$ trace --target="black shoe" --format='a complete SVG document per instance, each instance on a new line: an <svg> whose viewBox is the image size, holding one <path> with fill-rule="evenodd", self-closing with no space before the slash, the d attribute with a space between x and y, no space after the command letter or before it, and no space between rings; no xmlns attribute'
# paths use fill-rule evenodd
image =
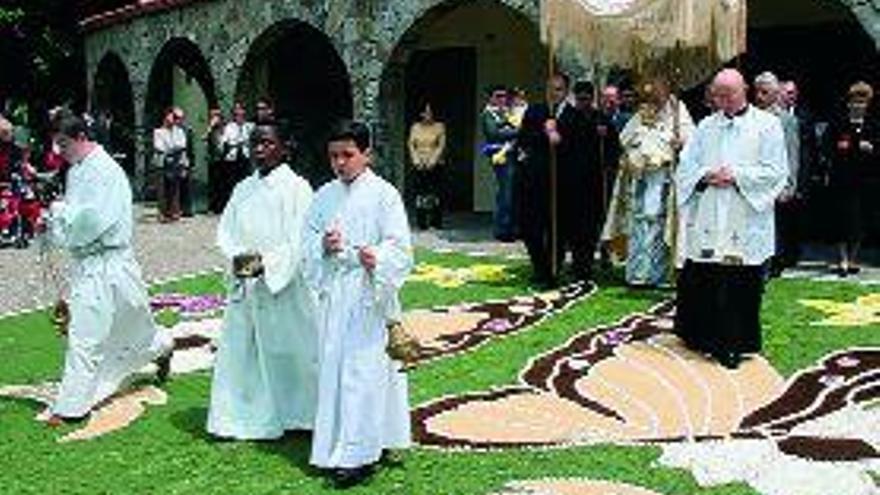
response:
<svg viewBox="0 0 880 495"><path fill-rule="evenodd" d="M588 268L578 268L573 271L573 275L576 281L588 283L594 281L594 275L592 269Z"/></svg>
<svg viewBox="0 0 880 495"><path fill-rule="evenodd" d="M856 265L850 265L847 269L847 274L853 275L858 274L861 272L861 267L860 267Z"/></svg>
<svg viewBox="0 0 880 495"><path fill-rule="evenodd" d="M741 355L736 352L719 352L712 355L721 365L730 370L736 370L739 366L742 360Z"/></svg>
<svg viewBox="0 0 880 495"><path fill-rule="evenodd" d="M373 469L371 465L367 465L354 468L340 468L335 470L332 475L335 488L340 489L347 489L358 485L366 481L373 474Z"/></svg>
<svg viewBox="0 0 880 495"><path fill-rule="evenodd" d="M156 376L157 383L161 385L165 384L170 376L171 362L173 351L170 351L158 357L154 361L157 367Z"/></svg>

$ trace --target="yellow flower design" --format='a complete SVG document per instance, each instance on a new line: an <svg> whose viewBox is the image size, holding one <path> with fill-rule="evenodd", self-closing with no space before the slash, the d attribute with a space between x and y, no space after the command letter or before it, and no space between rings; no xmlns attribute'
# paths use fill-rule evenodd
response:
<svg viewBox="0 0 880 495"><path fill-rule="evenodd" d="M468 283L481 282L494 282L506 280L506 266L493 264L478 264L467 267L452 268L423 263L416 266L409 278L409 281L431 283L442 288L458 288Z"/></svg>
<svg viewBox="0 0 880 495"><path fill-rule="evenodd" d="M813 325L832 326L866 326L880 323L880 292L858 297L854 302L842 302L821 299L801 300L800 303L806 306L823 312L827 317L823 320L814 322Z"/></svg>

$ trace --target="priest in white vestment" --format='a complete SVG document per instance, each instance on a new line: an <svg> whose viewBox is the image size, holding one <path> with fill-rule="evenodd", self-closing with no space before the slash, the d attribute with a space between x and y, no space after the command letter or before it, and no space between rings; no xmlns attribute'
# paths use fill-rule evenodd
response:
<svg viewBox="0 0 880 495"><path fill-rule="evenodd" d="M743 76L735 69L724 69L715 77L713 93L718 111L703 120L684 148L676 175L681 226L679 261L683 263L678 285L676 331L690 348L710 354L727 368L737 368L743 354L761 351L761 335L759 314L764 286L765 264L775 252L774 215L775 201L786 185L788 166L783 130L778 117L747 104Z"/></svg>
<svg viewBox="0 0 880 495"><path fill-rule="evenodd" d="M286 430L312 430L314 420L317 380L317 339L313 297L303 278L301 236L305 217L313 195L310 185L283 162L287 146L277 125L260 123L253 133L253 155L258 170L237 185L221 216L217 237L219 247L230 262L232 270L228 300L214 370L207 430L215 436L239 439L272 439L281 437Z"/></svg>
<svg viewBox="0 0 880 495"><path fill-rule="evenodd" d="M67 250L71 259L69 309L70 314L64 372L56 400L41 416L53 426L88 415L94 407L118 391L126 378L154 360L160 360L160 379L164 379L173 345L170 335L158 331L150 311L148 294L132 249L133 213L131 188L126 174L102 147L87 137L87 127L83 119L65 110L60 110L52 116L53 138L62 155L71 165L67 178L64 198L51 206L48 225L51 241Z"/></svg>
<svg viewBox="0 0 880 495"><path fill-rule="evenodd" d="M386 355L387 324L399 316L398 291L411 270L413 262L409 225L399 192L370 169L369 131L364 124L344 121L336 126L328 144L328 155L337 179L323 186L317 193L308 217L305 236L307 276L319 299L320 371L317 414L310 463L329 471L338 488L355 485L368 477L385 450L410 446L410 426L407 381L398 364Z"/></svg>

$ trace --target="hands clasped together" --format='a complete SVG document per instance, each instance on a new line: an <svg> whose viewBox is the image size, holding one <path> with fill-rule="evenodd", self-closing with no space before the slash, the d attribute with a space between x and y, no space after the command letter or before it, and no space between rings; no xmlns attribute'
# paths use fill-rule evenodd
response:
<svg viewBox="0 0 880 495"><path fill-rule="evenodd" d="M736 180L732 170L728 165L722 165L709 171L703 178L706 184L713 187L724 188L730 187L736 185Z"/></svg>
<svg viewBox="0 0 880 495"><path fill-rule="evenodd" d="M325 234L323 238L323 244L324 250L327 255L337 255L343 251L345 247L342 232L338 227L331 227ZM372 272L375 268L377 264L377 256L374 247L370 246L356 247L358 259L360 263L368 272Z"/></svg>

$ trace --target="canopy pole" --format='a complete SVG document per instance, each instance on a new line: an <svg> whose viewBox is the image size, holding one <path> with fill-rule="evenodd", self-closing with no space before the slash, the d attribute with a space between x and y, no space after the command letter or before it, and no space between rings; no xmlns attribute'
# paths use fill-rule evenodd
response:
<svg viewBox="0 0 880 495"><path fill-rule="evenodd" d="M550 142L548 135L549 155L549 171L550 231L550 260L551 264L550 271L551 276L554 281L558 278L559 261L558 257L558 222L557 199L557 153L556 146ZM548 73L547 81L549 85L556 72L554 39L551 19L547 18L548 36ZM556 130L558 133L558 123L551 94L552 88L548 87L546 91L546 100L549 113L556 125Z"/></svg>

